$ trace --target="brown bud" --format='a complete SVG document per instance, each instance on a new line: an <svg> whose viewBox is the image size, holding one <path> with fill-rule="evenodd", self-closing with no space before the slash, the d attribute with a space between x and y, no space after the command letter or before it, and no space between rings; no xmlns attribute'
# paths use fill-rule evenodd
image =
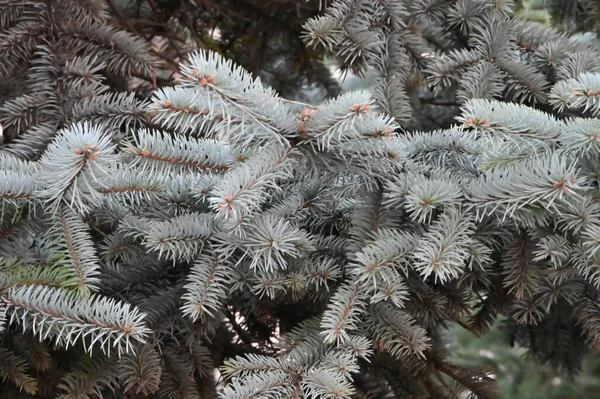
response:
<svg viewBox="0 0 600 399"><path fill-rule="evenodd" d="M299 121L298 125L298 129L297 130L299 134L304 134L308 132L308 131L305 127L302 121Z"/></svg>
<svg viewBox="0 0 600 399"><path fill-rule="evenodd" d="M229 193L225 195L224 201L218 203L218 207L220 208L225 207L230 207L231 201L233 200L233 196Z"/></svg>
<svg viewBox="0 0 600 399"><path fill-rule="evenodd" d="M369 108L368 105L364 104L354 104L351 108L353 111L358 112L364 112L368 111Z"/></svg>
<svg viewBox="0 0 600 399"><path fill-rule="evenodd" d="M209 84L214 84L214 75L212 74L206 74L200 79L200 83L203 87Z"/></svg>
<svg viewBox="0 0 600 399"><path fill-rule="evenodd" d="M310 108L306 107L301 111L301 116L303 120L305 120L309 118L313 111Z"/></svg>
<svg viewBox="0 0 600 399"><path fill-rule="evenodd" d="M568 191L567 190L565 186L565 182L563 181L559 181L561 182L557 182L553 183L553 187L556 189L560 189L564 192Z"/></svg>

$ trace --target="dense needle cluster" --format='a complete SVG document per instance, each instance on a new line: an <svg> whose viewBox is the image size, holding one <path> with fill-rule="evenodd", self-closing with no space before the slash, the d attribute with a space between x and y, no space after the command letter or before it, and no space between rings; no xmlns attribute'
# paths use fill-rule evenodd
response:
<svg viewBox="0 0 600 399"><path fill-rule="evenodd" d="M372 90L345 93L318 106L291 103L231 61L213 51L195 50L181 63L177 85L157 88L145 103L128 94L110 94L109 76L153 75L156 62L143 41L108 27L107 10L94 1L0 1L0 50L7 72L27 64L24 87L1 92L0 120L10 137L0 149L0 395L9 398L347 398L454 398L463 393L482 399L502 397L494 380L485 370L454 365L441 332L456 323L478 336L502 316L513 341L528 348L537 358L567 372L577 371L586 346L600 350L600 190L600 54L594 46L545 26L513 18L511 0L336 0L304 25L303 41L335 56L342 68L377 76ZM457 112L453 122L426 119L438 110L437 100L452 103ZM43 15L47 37L31 33L32 15ZM32 37L18 45L9 45L19 34Z"/></svg>

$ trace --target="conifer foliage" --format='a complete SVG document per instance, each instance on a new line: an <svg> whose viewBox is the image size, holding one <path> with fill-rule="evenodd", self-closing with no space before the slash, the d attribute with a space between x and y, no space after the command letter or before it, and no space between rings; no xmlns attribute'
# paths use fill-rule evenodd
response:
<svg viewBox="0 0 600 399"><path fill-rule="evenodd" d="M156 61L149 51L148 45L143 40L111 26L107 5L102 1L57 0L2 0L0 4L0 113L3 127L2 141L12 143L5 150L20 157L31 159L38 158L60 129L74 122L87 120L119 126L140 123L143 119L143 106L133 93L118 92L128 88L126 78L133 75L145 78L151 81L156 72Z"/></svg>
<svg viewBox="0 0 600 399"><path fill-rule="evenodd" d="M55 91L34 79L49 69L31 67L27 91L3 101L2 122L17 136L0 151L0 394L6 397L69 398L354 398L381 397L455 398L462 394L483 399L501 397L495 382L486 370L453 365L441 332L446 325L459 324L476 335L486 331L503 314L513 341L529 348L538 359L570 373L578 369L585 346L600 350L600 211L598 200L600 153L600 75L597 50L547 27L512 19L512 1L417 0L337 0L305 24L304 39L311 45L324 46L356 73L373 67L380 76L372 91L348 92L319 106L296 107L231 61L212 51L196 50L181 65L178 85L156 89L147 103L135 103L126 95L107 95L98 78L86 83L96 62L109 73L128 74L135 68L149 73L152 64L139 40L95 24L104 21L106 11L94 2L3 2L0 13L4 33L0 42L9 68L64 56L55 46L76 47L77 58L58 61L57 75L81 65L81 79ZM422 82L430 85L429 97L451 99L460 107L452 127L428 131L410 129L423 110L413 100ZM49 20L51 44L39 44L27 16L40 14ZM18 104L41 96L38 103L66 111L30 106L36 117L17 116ZM29 36L29 52L18 53L6 43L20 33ZM77 103L62 102L64 93L77 97L79 88L91 96ZM35 131L40 121L54 121L52 134ZM83 24L60 24L54 19L67 14Z"/></svg>

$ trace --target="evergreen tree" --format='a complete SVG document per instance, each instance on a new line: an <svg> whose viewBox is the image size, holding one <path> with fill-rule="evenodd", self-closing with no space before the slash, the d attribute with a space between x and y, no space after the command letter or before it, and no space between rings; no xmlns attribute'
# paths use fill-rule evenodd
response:
<svg viewBox="0 0 600 399"><path fill-rule="evenodd" d="M325 55L322 51L305 47L300 37L303 22L319 13L324 0L163 0L109 0L122 27L154 41L158 39L166 45L161 47L160 56L170 61L181 60L189 50L198 47L209 49L233 60L286 98L320 103L324 97L332 97L340 94L338 82L332 78ZM176 66L178 62L170 62L170 66Z"/></svg>
<svg viewBox="0 0 600 399"><path fill-rule="evenodd" d="M99 1L2 2L2 55L11 71L28 64L26 87L7 89L1 120L10 137L0 151L0 395L9 398L170 398L454 398L466 395L483 399L503 397L489 370L455 361L446 337L446 327L457 324L476 336L487 332L501 316L512 341L561 372L576 373L588 348L600 350L600 210L598 202L600 55L593 46L538 23L513 18L511 0L336 0L304 24L303 41L336 58L342 69L378 77L371 90L346 93L317 106L286 100L249 73L215 51L193 51L181 65L177 85L157 88L147 102L134 102L132 95L106 93L119 87L104 85L96 74L126 76L134 70L153 77L154 60L141 40L115 31ZM62 85L73 64L84 59L82 78ZM20 117L18 102L36 98L32 117ZM32 35L32 14L50 22ZM57 124L48 134L35 130L41 120ZM74 103L78 90L91 90L92 98ZM106 49L97 43L110 33L115 38ZM49 59L57 59L54 69L35 67Z"/></svg>
<svg viewBox="0 0 600 399"><path fill-rule="evenodd" d="M0 144L4 144L2 150L28 159L37 158L54 138L58 131L74 122L87 120L100 123L108 123L115 127L143 122L144 106L134 92L126 93L131 87L131 76L137 76L150 82L155 78L157 63L143 40L112 26L104 1L51 0L1 0L0 5L0 113L3 130Z"/></svg>

